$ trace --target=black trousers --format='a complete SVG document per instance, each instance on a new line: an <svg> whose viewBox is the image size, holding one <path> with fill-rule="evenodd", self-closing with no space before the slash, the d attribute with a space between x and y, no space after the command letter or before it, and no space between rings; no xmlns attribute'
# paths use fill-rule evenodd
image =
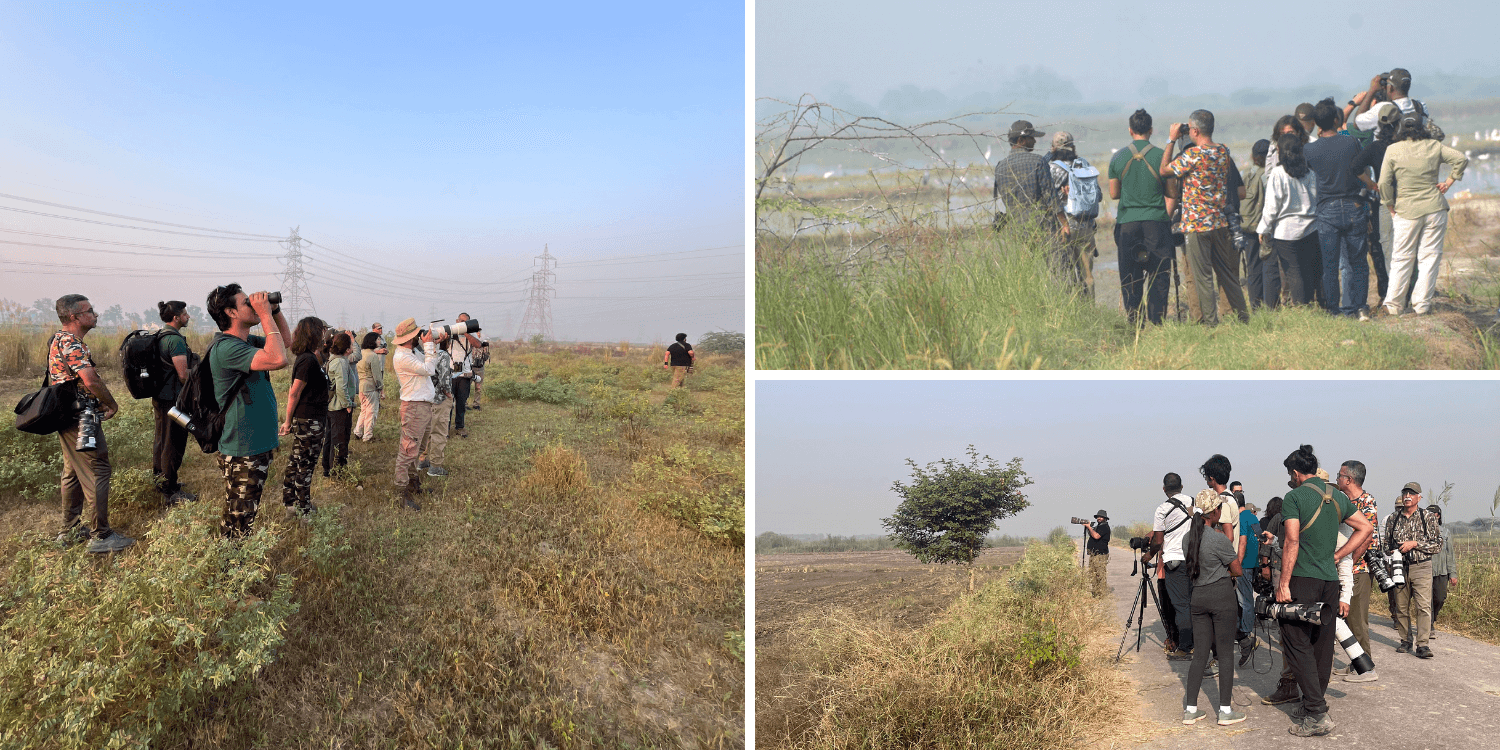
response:
<svg viewBox="0 0 1500 750"><path fill-rule="evenodd" d="M1193 586L1191 610L1195 648L1194 657L1188 672L1184 705L1196 705L1211 650L1224 659L1219 670L1219 707L1229 706L1232 696L1234 670L1229 658L1232 654L1234 636L1238 626L1238 600L1233 578L1225 578L1210 584Z"/></svg>
<svg viewBox="0 0 1500 750"><path fill-rule="evenodd" d="M1179 650L1193 650L1197 644L1193 627L1191 607L1193 584L1187 573L1187 563L1182 561L1175 561L1176 570L1167 569L1165 576L1167 587L1174 610L1178 639ZM1213 644L1200 644L1207 650Z"/></svg>
<svg viewBox="0 0 1500 750"><path fill-rule="evenodd" d="M1146 318L1154 325L1162 322L1168 302L1171 262L1174 253L1169 223L1158 221L1141 221L1115 225L1114 230L1123 306L1132 323L1138 323L1144 293Z"/></svg>
<svg viewBox="0 0 1500 750"><path fill-rule="evenodd" d="M1265 277L1264 301L1267 307L1274 309L1279 307L1283 285L1287 288L1292 304L1304 305L1313 301L1317 290L1321 289L1321 252L1317 233L1315 231L1298 240L1271 239L1272 257L1266 260L1267 265L1263 270Z"/></svg>
<svg viewBox="0 0 1500 750"><path fill-rule="evenodd" d="M1265 287L1264 262L1260 255L1260 237L1252 231L1244 233L1242 241L1243 246L1242 251L1244 259L1247 306L1254 309L1264 306L1264 291Z"/></svg>
<svg viewBox="0 0 1500 750"><path fill-rule="evenodd" d="M1278 621L1283 638L1286 662L1290 667L1301 693L1304 711L1310 716L1322 715L1328 710L1325 693L1331 674L1339 596L1339 582L1294 576L1290 580L1289 590L1294 603L1322 603L1323 624L1317 625L1303 621L1282 619Z"/></svg>
<svg viewBox="0 0 1500 750"><path fill-rule="evenodd" d="M1366 246L1377 281L1377 288L1379 296L1383 301L1388 288L1389 277L1386 265L1386 252L1387 248L1383 248L1381 240L1379 212L1381 208L1378 199L1372 199L1367 203L1369 224Z"/></svg>
<svg viewBox="0 0 1500 750"><path fill-rule="evenodd" d="M153 455L152 469L158 490L168 496L182 488L178 480L178 473L184 457L188 436L188 432L167 414L174 403L152 398L154 416Z"/></svg>
<svg viewBox="0 0 1500 750"><path fill-rule="evenodd" d="M1438 616L1445 601L1447 596L1450 577L1446 575L1433 577L1432 598L1432 624L1435 626Z"/></svg>
<svg viewBox="0 0 1500 750"><path fill-rule="evenodd" d="M323 445L321 458L323 471L326 475L330 470L331 459L335 458L334 453L337 452L336 461L339 467L347 465L348 459L348 452L352 420L352 410L344 409L342 410L330 410L327 415L327 424L326 437Z"/></svg>
<svg viewBox="0 0 1500 750"><path fill-rule="evenodd" d="M1178 640L1178 634L1175 615L1175 609L1169 597L1166 581L1163 577L1162 579L1156 579L1158 613L1165 632L1166 640L1175 644Z"/></svg>
<svg viewBox="0 0 1500 750"><path fill-rule="evenodd" d="M466 404L472 384L472 380L468 378L454 378L452 382L453 396L455 402L454 428L459 429L465 429L465 416Z"/></svg>

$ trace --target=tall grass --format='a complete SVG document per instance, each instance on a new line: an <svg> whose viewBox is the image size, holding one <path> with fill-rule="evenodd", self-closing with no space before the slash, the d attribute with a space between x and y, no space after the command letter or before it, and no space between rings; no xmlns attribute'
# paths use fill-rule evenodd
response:
<svg viewBox="0 0 1500 750"><path fill-rule="evenodd" d="M1452 537L1458 587L1450 589L1441 615L1445 626L1492 643L1500 643L1500 537Z"/></svg>
<svg viewBox="0 0 1500 750"><path fill-rule="evenodd" d="M853 748L894 747L1007 749L1063 746L1108 728L1121 710L1122 683L1098 634L1109 623L1104 612L1088 597L1072 544L1032 543L1006 578L958 600L935 623L907 631L886 622L869 622L855 612L839 611L800 622L783 638L757 654L757 746L772 748Z"/></svg>
<svg viewBox="0 0 1500 750"><path fill-rule="evenodd" d="M1048 274L1042 243L1032 239L1012 240L985 229L929 233L913 239L901 260L836 262L810 241L784 251L762 250L756 261L756 363L763 369L1002 369L1020 368L1179 369L1415 369L1456 365L1452 359L1433 356L1421 339L1304 307L1255 312L1248 325L1230 321L1213 328L1169 318L1164 325L1133 328L1122 311L1101 308Z"/></svg>

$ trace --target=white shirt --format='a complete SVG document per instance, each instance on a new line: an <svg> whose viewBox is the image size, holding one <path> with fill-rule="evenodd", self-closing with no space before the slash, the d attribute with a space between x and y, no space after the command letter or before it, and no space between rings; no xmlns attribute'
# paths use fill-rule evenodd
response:
<svg viewBox="0 0 1500 750"><path fill-rule="evenodd" d="M1310 170L1300 179L1292 179L1281 164L1268 169L1265 179L1265 202L1257 234L1271 233L1276 240L1301 240L1312 231L1316 217L1317 194L1316 173Z"/></svg>
<svg viewBox="0 0 1500 750"><path fill-rule="evenodd" d="M394 365L400 386L400 400L412 402L432 402L436 394L431 378L437 366L436 345L426 341L423 345L424 356L419 356L414 349L400 345L394 359Z"/></svg>
<svg viewBox="0 0 1500 750"><path fill-rule="evenodd" d="M1412 98L1406 97L1388 102L1381 102L1377 103L1365 112L1355 115L1354 120L1355 126L1362 130L1373 131L1378 127L1380 114L1385 108L1393 105L1398 107L1403 113L1410 114L1416 110ZM1431 111L1424 102L1420 102L1428 119L1433 119Z"/></svg>
<svg viewBox="0 0 1500 750"><path fill-rule="evenodd" d="M1153 532L1158 531L1166 532L1174 526L1178 526L1175 530L1163 535L1162 562L1185 561L1185 556L1182 547L1183 540L1191 526L1191 523L1178 523L1186 519L1190 521L1191 515L1185 515L1168 500L1157 507L1153 521ZM1173 496L1180 501L1189 514L1191 514L1193 499L1180 493Z"/></svg>
<svg viewBox="0 0 1500 750"><path fill-rule="evenodd" d="M459 377L464 372L471 367L473 353L476 347L463 336L453 336L449 341L446 347L452 361L452 369L455 377Z"/></svg>

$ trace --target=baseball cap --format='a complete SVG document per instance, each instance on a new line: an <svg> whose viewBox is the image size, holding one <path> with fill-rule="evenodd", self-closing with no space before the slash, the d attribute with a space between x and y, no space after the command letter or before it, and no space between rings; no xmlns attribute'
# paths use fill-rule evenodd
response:
<svg viewBox="0 0 1500 750"><path fill-rule="evenodd" d="M1314 106L1310 103L1305 102L1298 105L1294 112L1294 116L1299 119L1309 120L1313 119L1314 113Z"/></svg>
<svg viewBox="0 0 1500 750"><path fill-rule="evenodd" d="M1195 508L1205 514L1210 513L1221 505L1223 501L1222 497L1215 491L1210 489L1206 489L1201 491L1196 495L1194 503Z"/></svg>
<svg viewBox="0 0 1500 750"><path fill-rule="evenodd" d="M1422 490L1418 482L1409 482L1402 487L1402 493L1404 494L1409 491L1416 494L1422 494Z"/></svg>
<svg viewBox="0 0 1500 750"><path fill-rule="evenodd" d="M1052 143L1053 150L1057 150L1075 146L1074 139L1071 133L1064 131L1059 131L1053 134Z"/></svg>

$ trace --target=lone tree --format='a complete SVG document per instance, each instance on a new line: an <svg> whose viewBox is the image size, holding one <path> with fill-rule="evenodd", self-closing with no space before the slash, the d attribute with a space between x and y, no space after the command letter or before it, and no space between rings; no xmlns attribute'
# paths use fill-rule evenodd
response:
<svg viewBox="0 0 1500 750"><path fill-rule="evenodd" d="M968 464L952 459L942 459L921 468L911 459L906 460L912 471L911 484L893 483L892 490L903 498L894 515L881 521L897 545L924 563L973 563L983 549L986 536L996 522L1028 507L1029 502L1020 491L1033 481L1024 471L1019 456L1002 468L992 457L979 455L972 444L967 450Z"/></svg>

